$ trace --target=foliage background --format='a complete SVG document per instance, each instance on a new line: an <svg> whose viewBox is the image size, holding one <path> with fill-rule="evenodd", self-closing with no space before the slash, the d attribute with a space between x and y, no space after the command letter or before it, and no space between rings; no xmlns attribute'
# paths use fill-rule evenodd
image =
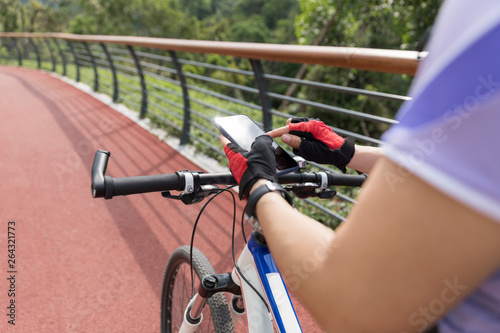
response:
<svg viewBox="0 0 500 333"><path fill-rule="evenodd" d="M442 0L375 0L371 1L349 0L111 0L2 0L0 7L0 31L11 32L67 32L79 34L128 35L192 39L269 43L344 46L416 50L434 20ZM329 83L405 95L412 78L405 75L393 75L346 69L289 64L279 64L270 62L265 64L268 73L309 79ZM276 92L309 99L346 108L388 117L393 117L399 106L393 103L367 99L351 95L326 93L322 91L305 87L295 89L284 84L276 84L272 89ZM273 107L292 113L306 114L337 126L376 137L388 128L382 126L357 122L342 116L337 116L307 107L273 101ZM234 61L215 55L210 55L201 60L222 65L231 65Z"/></svg>

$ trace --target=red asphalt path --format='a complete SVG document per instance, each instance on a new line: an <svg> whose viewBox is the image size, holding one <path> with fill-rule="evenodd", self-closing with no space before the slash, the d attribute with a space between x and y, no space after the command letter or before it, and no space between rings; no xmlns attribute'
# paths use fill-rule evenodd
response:
<svg viewBox="0 0 500 333"><path fill-rule="evenodd" d="M196 165L129 119L90 95L46 73L20 68L0 66L0 234L0 332L159 332L161 283L165 264L171 252L180 245L189 243L192 227L201 205L185 206L179 202L165 199L158 193L113 198L109 200L90 198L90 170L94 154L98 148L112 151L107 174L116 177L168 173L184 169L201 170ZM210 205L200 223L194 244L205 253L219 273L232 270L230 251L231 218L227 208L233 204L229 196L221 196ZM15 221L16 259L15 301L16 307L16 326L8 325L9 287L8 275L7 229L9 221ZM320 331L311 319L300 306L296 306L304 332Z"/></svg>

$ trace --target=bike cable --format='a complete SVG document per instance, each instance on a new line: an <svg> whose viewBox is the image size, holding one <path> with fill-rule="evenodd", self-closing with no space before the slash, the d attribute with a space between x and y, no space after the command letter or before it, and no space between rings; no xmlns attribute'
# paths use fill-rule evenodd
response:
<svg viewBox="0 0 500 333"><path fill-rule="evenodd" d="M194 295L194 282L193 257L194 237L198 223L205 209L211 201L217 197L217 196L226 191L230 193L233 197L233 202L235 207L236 205L234 195L229 189L235 186L233 185L226 188L220 190L209 198L208 200L203 206L198 214L197 218L196 218L191 237L190 246L190 262L191 284L191 299Z"/></svg>
<svg viewBox="0 0 500 333"><path fill-rule="evenodd" d="M244 241L245 244L247 244L247 239L245 234L244 225L244 214L245 214L244 210L243 210L241 218L241 226L242 234Z"/></svg>
<svg viewBox="0 0 500 333"><path fill-rule="evenodd" d="M263 295L259 293L259 292L248 280L243 274L240 269L236 262L234 248L235 233L236 217L236 205L235 201L234 202L233 227L232 230L232 256L234 265L237 271L240 276L251 288L259 297L262 301L266 308L269 314L271 312L269 307ZM245 232L243 231L244 221L244 214L242 214L242 232ZM234 201L234 197L234 193L233 195L233 199ZM246 243L246 238L245 241Z"/></svg>
<svg viewBox="0 0 500 333"><path fill-rule="evenodd" d="M191 284L191 299L194 295L194 272L192 262L192 256L194 244L194 238L197 226L203 212L210 202L223 192L227 192L231 194L233 202L233 215L232 238L232 255L233 263L239 275L251 288L259 297L265 306L268 312L270 313L270 309L264 297L248 280L243 274L240 269L236 262L235 255L235 243L234 245L235 237L236 215L236 201L235 196L230 189L235 186L229 186L229 187L222 189L210 197L200 210L196 219L191 237L190 248L190 262ZM244 215L242 215L242 230L244 239L246 244L246 238L243 229L244 223Z"/></svg>

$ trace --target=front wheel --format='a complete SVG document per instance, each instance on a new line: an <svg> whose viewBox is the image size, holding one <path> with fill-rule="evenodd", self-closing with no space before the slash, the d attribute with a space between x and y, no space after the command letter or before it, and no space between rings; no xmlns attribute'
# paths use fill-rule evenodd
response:
<svg viewBox="0 0 500 333"><path fill-rule="evenodd" d="M182 323L185 310L191 298L190 251L190 246L181 246L174 251L170 257L166 266L163 283L161 311L161 333L169 333L178 332ZM233 327L229 310L225 297L222 293L218 293L209 298L203 312L203 320L196 332L233 332ZM202 278L207 275L215 274L214 269L204 254L198 249L193 247L193 266L195 273L194 275L195 281L194 285L196 289Z"/></svg>

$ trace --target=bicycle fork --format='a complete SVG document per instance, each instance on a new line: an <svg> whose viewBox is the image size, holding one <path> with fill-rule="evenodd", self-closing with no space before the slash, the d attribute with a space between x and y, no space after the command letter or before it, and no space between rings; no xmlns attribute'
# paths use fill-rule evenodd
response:
<svg viewBox="0 0 500 333"><path fill-rule="evenodd" d="M240 286L233 281L232 273L225 273L223 274L218 274L208 275L203 278L198 289L198 293L191 299L184 313L183 322L179 331L179 333L194 333L201 324L203 319L202 311L206 305L208 298L219 292L228 292L232 294L230 305L231 317L234 326L240 318L245 312Z"/></svg>

